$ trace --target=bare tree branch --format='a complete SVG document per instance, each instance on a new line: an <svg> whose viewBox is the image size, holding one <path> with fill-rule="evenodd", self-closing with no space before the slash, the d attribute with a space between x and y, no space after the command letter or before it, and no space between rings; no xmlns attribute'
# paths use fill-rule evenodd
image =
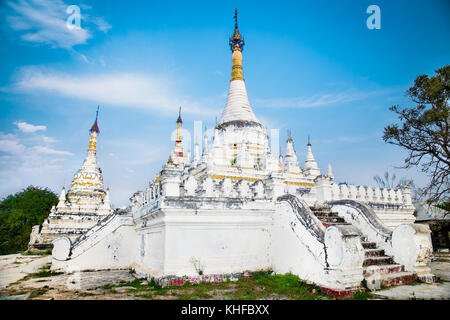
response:
<svg viewBox="0 0 450 320"><path fill-rule="evenodd" d="M400 123L389 125L384 128L383 140L388 143L399 146L409 151L405 159L403 168L409 168L415 166L420 166L421 170L429 175L430 179L428 185L422 190L428 197L428 202L448 202L450 189L449 181L450 171L450 146L449 129L450 115L448 102L450 90L450 64L435 71L436 75L430 78L426 75L421 75L416 78L412 87L407 90L406 94L416 106L403 109L396 105L389 109L397 114Z"/></svg>

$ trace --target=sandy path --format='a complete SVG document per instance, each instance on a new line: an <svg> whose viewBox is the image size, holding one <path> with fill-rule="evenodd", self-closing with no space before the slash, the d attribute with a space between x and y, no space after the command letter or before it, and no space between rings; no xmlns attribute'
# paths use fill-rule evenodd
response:
<svg viewBox="0 0 450 320"><path fill-rule="evenodd" d="M6 287L10 284L15 282L21 279L27 275L27 274L37 272L39 268L40 268L46 264L51 262L51 256L27 256L20 254L13 254L9 255L0 256L0 291Z"/></svg>

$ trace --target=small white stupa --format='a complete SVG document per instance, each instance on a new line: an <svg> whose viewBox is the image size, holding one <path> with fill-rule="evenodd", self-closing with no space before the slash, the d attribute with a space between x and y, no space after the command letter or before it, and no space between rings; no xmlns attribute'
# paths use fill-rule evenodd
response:
<svg viewBox="0 0 450 320"><path fill-rule="evenodd" d="M64 185L62 188L58 204L52 208L48 217L43 223L42 228L38 237L32 237L39 240L29 244L35 247L40 247L51 246L51 242L56 238L62 236L67 236L73 241L78 237L83 234L106 216L110 215L113 211L110 203L109 194L109 187L105 192L103 181L102 172L98 165L96 156L97 138L100 131L98 125L98 109L97 115L94 123L90 130L90 136L89 145L86 157L81 167L74 176L69 190L66 194Z"/></svg>

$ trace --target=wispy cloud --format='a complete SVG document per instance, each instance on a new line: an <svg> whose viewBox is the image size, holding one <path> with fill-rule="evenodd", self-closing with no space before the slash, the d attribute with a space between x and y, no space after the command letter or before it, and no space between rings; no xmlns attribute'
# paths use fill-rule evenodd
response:
<svg viewBox="0 0 450 320"><path fill-rule="evenodd" d="M255 105L268 108L313 108L329 106L362 100L369 97L388 93L386 90L363 91L351 90L343 90L343 91L323 93L315 94L309 97L274 98L272 99L254 99Z"/></svg>
<svg viewBox="0 0 450 320"><path fill-rule="evenodd" d="M69 156L73 155L71 152L53 149L52 144L58 140L42 135L35 135L34 137L30 138L14 134L5 134L0 131L0 152L2 152L14 155L20 155L25 153L30 154L58 155L62 155ZM21 131L27 133L36 131Z"/></svg>
<svg viewBox="0 0 450 320"><path fill-rule="evenodd" d="M105 33L107 33L112 27L104 18L100 17L94 17L92 20L94 24L96 24L99 30Z"/></svg>
<svg viewBox="0 0 450 320"><path fill-rule="evenodd" d="M31 184L43 186L54 185L64 177L64 171L66 168L68 156L72 156L71 152L59 150L52 145L57 141L50 137L37 134L23 134L20 130L18 134L7 134L0 132L0 199L9 193L14 192Z"/></svg>
<svg viewBox="0 0 450 320"><path fill-rule="evenodd" d="M73 155L71 152L65 151L56 150L52 148L45 146L35 146L31 148L31 150L36 152L36 153L48 155Z"/></svg>
<svg viewBox="0 0 450 320"><path fill-rule="evenodd" d="M25 151L25 146L21 144L16 136L11 134L4 134L0 132L0 152L4 152L5 153L14 155L23 153L24 149Z"/></svg>
<svg viewBox="0 0 450 320"><path fill-rule="evenodd" d="M101 104L127 108L136 108L151 109L172 114L177 111L178 107L182 106L184 112L192 114L211 115L217 114L219 111L208 106L204 106L205 102L201 102L179 94L170 80L158 76L144 75L132 73L110 73L90 75L71 75L50 70L45 71L38 68L29 67L22 69L18 76L18 81L14 83L10 89L17 92L31 92L35 90L51 92L74 98L91 101Z"/></svg>
<svg viewBox="0 0 450 320"><path fill-rule="evenodd" d="M368 141L366 140L378 139L382 136L380 132L374 132L369 134L363 135L342 136L340 136L328 139L324 139L319 142L322 143L327 144L334 143L332 144L339 143L345 143L343 144L352 143L360 143Z"/></svg>
<svg viewBox="0 0 450 320"><path fill-rule="evenodd" d="M21 131L25 133L33 133L37 131L44 131L46 130L46 126L42 125L37 125L37 126L27 123L23 121L18 121L13 123L18 127L18 129Z"/></svg>
<svg viewBox="0 0 450 320"><path fill-rule="evenodd" d="M68 28L66 22L69 16L66 11L69 5L61 0L20 0L18 1L9 1L5 20L10 28L20 33L20 38L26 42L47 44L53 47L59 47L71 50L73 46L86 43L88 39L92 38L92 32L88 26L94 26L99 30L106 33L111 27L102 17L94 17L81 11L81 18L82 24L80 28Z"/></svg>

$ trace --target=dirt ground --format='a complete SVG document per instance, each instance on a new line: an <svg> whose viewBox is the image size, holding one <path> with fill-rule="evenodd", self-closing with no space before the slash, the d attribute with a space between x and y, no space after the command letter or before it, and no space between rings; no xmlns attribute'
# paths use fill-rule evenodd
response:
<svg viewBox="0 0 450 320"><path fill-rule="evenodd" d="M50 299L61 300L87 300L155 299L217 299L221 300L232 299L306 299L311 300L332 298L322 293L314 286L302 284L297 277L293 278L274 278L262 276L259 283L251 279L245 281L212 283L203 283L195 285L175 286L167 288L162 288L156 284L143 279L137 279L130 270L118 270L83 272L69 274L57 273L50 271L49 257L24 257L20 255L11 255L8 257L4 256L3 263L0 267L0 275L3 284L0 288L0 299L9 300L41 299L46 300ZM29 265L33 263L33 269Z"/></svg>
<svg viewBox="0 0 450 320"><path fill-rule="evenodd" d="M51 256L27 256L17 254L5 256L0 256L0 299L9 300L39 299L72 300L79 300L86 299L90 300L153 299L274 299L332 299L313 287L302 284L299 288L291 285L296 280L290 279L264 279L233 282L213 283L162 288L143 279L137 279L130 270L118 270L83 272L68 274L56 273L50 271ZM372 295L368 294L361 294L360 299L450 299L450 260L441 259L432 263L433 272L441 278L440 284L425 284L407 285L376 292ZM292 289L285 290L286 285Z"/></svg>

